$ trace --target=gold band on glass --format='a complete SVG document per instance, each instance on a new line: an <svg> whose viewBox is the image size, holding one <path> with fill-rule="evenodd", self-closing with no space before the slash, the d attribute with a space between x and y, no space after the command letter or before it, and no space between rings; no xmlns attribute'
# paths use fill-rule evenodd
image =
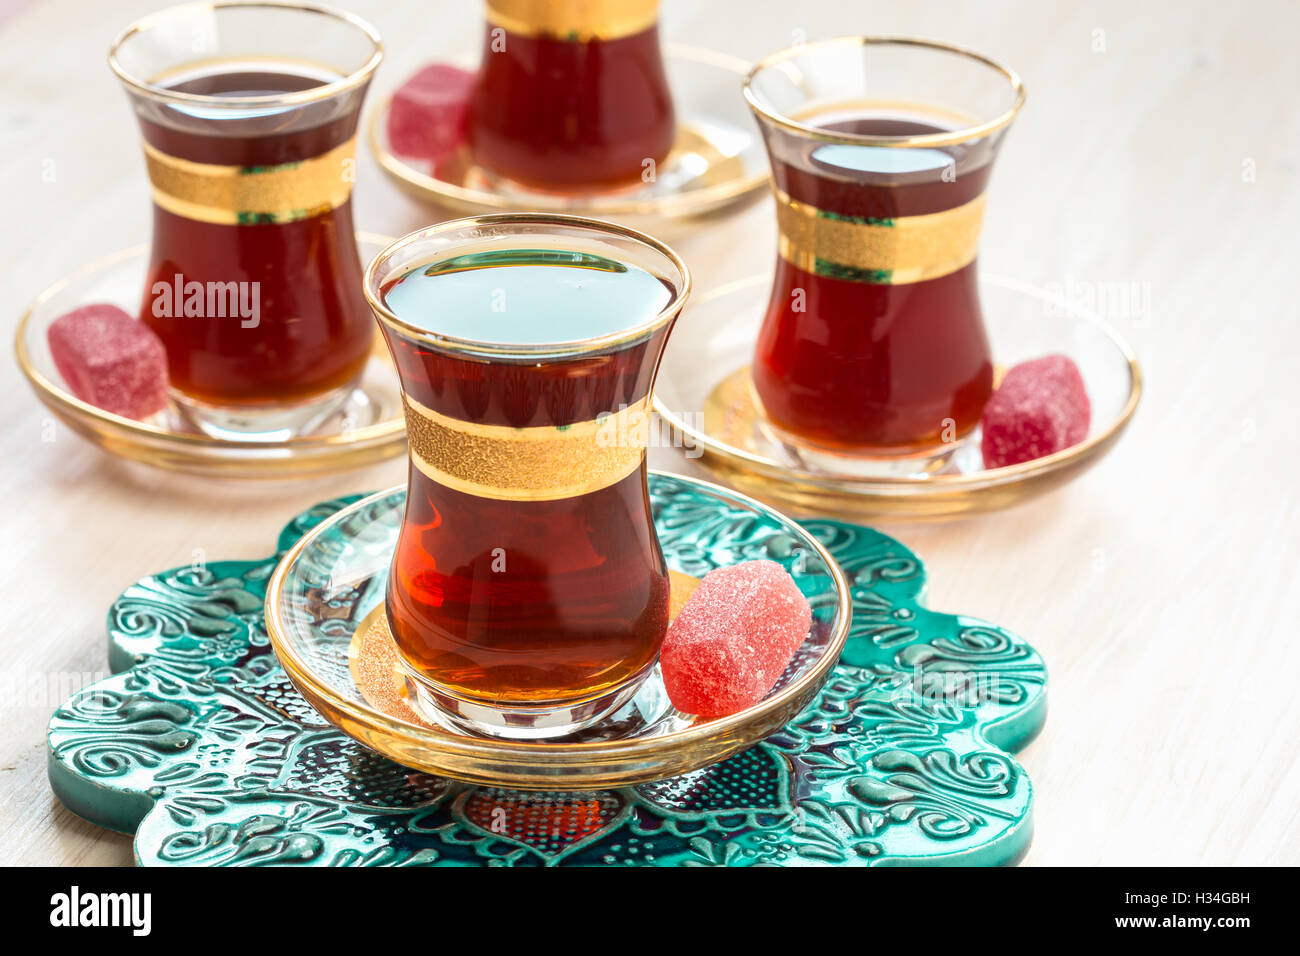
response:
<svg viewBox="0 0 1300 956"><path fill-rule="evenodd" d="M270 166L241 166L201 163L168 155L145 141L144 150L155 203L164 210L185 218L215 224L233 225L293 222L322 214L342 205L350 197L355 167L355 137L324 154L301 161Z"/></svg>
<svg viewBox="0 0 1300 956"><path fill-rule="evenodd" d="M546 36L572 41L611 40L641 32L655 25L658 18L658 0L487 0L487 19L490 25L503 28L509 33L527 36Z"/></svg>
<svg viewBox="0 0 1300 956"><path fill-rule="evenodd" d="M780 255L797 267L815 275L879 284L907 284L945 276L969 264L976 257L985 203L984 194L960 206L937 213L884 219L849 216L824 210L796 200L776 190Z"/></svg>
<svg viewBox="0 0 1300 956"><path fill-rule="evenodd" d="M411 460L420 471L438 484L478 497L516 501L555 500L583 495L610 486L633 473L644 460L649 428L649 397L595 420L562 426L515 427L472 423L443 415L404 395Z"/></svg>

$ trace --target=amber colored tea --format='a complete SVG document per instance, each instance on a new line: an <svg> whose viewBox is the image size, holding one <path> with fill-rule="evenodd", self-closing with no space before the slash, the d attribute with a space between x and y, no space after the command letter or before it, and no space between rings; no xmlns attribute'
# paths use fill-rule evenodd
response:
<svg viewBox="0 0 1300 956"><path fill-rule="evenodd" d="M334 99L303 105L231 109L180 102L138 111L154 197L153 246L141 317L164 341L173 387L197 402L226 407L297 404L346 385L359 377L371 348L373 321L364 297L351 208L351 165L360 97L349 106ZM339 77L303 72L217 68L179 77L165 86L166 91L229 99L302 92Z"/></svg>
<svg viewBox="0 0 1300 956"><path fill-rule="evenodd" d="M384 326L405 391L412 463L405 519L386 596L390 626L404 659L443 695L470 702L541 706L592 699L636 680L654 664L668 623L668 577L650 517L644 447L622 441L620 425L644 413L667 324L637 338L578 354L556 344L556 356L547 356L548 344L609 337L653 318L672 301L672 288L641 268L590 254L524 249L462 256L408 270L382 287L383 303L404 321L476 347L447 348ZM534 350L528 355L511 354L522 345Z"/></svg>
<svg viewBox="0 0 1300 956"><path fill-rule="evenodd" d="M921 454L961 437L975 427L992 388L993 368L979 306L975 256L992 153L966 147L910 148L801 140L771 131L769 141L781 239L772 294L755 352L753 382L767 418L779 429L801 442L838 453ZM871 136L910 136L946 130L926 119L865 114L805 120L826 131Z"/></svg>
<svg viewBox="0 0 1300 956"><path fill-rule="evenodd" d="M526 185L544 189L573 189L616 186L650 179L672 148L675 136L674 110L662 61L657 24L657 3L640 0L602 0L580 4L565 0L553 4L542 20L537 4L490 0L485 50L472 103L469 136L475 159L489 170Z"/></svg>

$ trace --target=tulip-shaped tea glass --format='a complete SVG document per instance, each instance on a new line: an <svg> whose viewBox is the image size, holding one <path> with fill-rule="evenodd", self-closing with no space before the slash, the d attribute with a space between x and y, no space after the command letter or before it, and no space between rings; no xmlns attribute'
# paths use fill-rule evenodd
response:
<svg viewBox="0 0 1300 956"><path fill-rule="evenodd" d="M476 160L487 169L527 187L556 191L588 191L653 181L656 166L669 155L676 133L673 105L663 65L658 34L659 0L487 0L487 34L477 83L472 100L469 139Z"/></svg>
<svg viewBox="0 0 1300 956"><path fill-rule="evenodd" d="M669 620L669 578L651 519L646 476L650 399L661 350L689 291L689 273L677 254L650 237L612 224L570 217L520 214L451 221L408 235L377 256L366 273L366 292L386 338L403 387L410 451L409 490L386 596L388 621L414 697L426 717L461 731L524 739L562 735L595 722L625 703L654 666Z"/></svg>
<svg viewBox="0 0 1300 956"><path fill-rule="evenodd" d="M747 79L744 93L761 126L772 168L779 234L776 273L753 364L753 384L769 428L807 457L829 456L838 470L880 459L883 467L915 468L917 458L940 458L977 425L993 386L993 367L979 304L975 262L989 176L1002 139L1024 98L1017 75L982 55L930 41L882 37L848 37L789 48L758 63Z"/></svg>
<svg viewBox="0 0 1300 956"><path fill-rule="evenodd" d="M128 28L111 48L110 64L129 94L140 126L154 205L152 251L140 316L163 340L177 403L200 429L219 437L279 440L308 430L341 404L367 363L374 324L365 300L351 209L355 134L362 98L383 52L373 28L350 14L302 4L221 2L185 4L148 16Z"/></svg>

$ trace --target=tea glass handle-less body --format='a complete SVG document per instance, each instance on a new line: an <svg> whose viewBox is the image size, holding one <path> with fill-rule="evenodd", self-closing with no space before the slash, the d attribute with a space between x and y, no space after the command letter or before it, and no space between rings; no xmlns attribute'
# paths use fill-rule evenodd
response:
<svg viewBox="0 0 1300 956"><path fill-rule="evenodd" d="M929 41L851 36L783 51L759 63L746 81L746 96L760 124L772 167L779 236L775 279L753 362L753 383L770 428L805 454L836 458L916 459L943 455L976 427L993 386L993 365L978 298L976 261L988 180L1003 137L1024 96L1018 76L977 54Z"/></svg>
<svg viewBox="0 0 1300 956"><path fill-rule="evenodd" d="M669 622L669 579L653 524L647 487L646 450L653 379L665 341L690 289L687 268L670 249L636 232L593 220L520 214L443 223L400 240L371 263L366 287L403 383L410 454L408 501L386 594L388 622L416 700L425 716L459 730L522 739L554 737L588 726L628 702L653 667ZM414 274L464 262L522 262L546 258L634 267L663 297L647 315L632 309L625 328L578 341L496 344L450 335L437 327L448 306L433 300L421 316L397 310L391 288ZM528 327L546 325L540 302L508 300ZM597 303L604 312L621 307L615 288ZM481 295L493 292L489 271ZM582 278L562 277L557 289Z"/></svg>
<svg viewBox="0 0 1300 956"><path fill-rule="evenodd" d="M658 35L658 0L555 0L543 4L526 0L486 0L487 26L480 69L471 104L469 142L476 161L492 173L534 189L581 192L654 182L656 166L668 156L676 137L676 121Z"/></svg>
<svg viewBox="0 0 1300 956"><path fill-rule="evenodd" d="M355 242L351 198L355 174L355 135L363 97L383 53L375 30L349 14L308 7L229 3L175 7L146 17L125 31L111 50L110 63L125 87L139 122L154 211L150 262L139 317L160 336L167 353L173 396L195 426L217 437L279 440L309 431L343 402L367 364L374 327L362 289L362 267Z"/></svg>

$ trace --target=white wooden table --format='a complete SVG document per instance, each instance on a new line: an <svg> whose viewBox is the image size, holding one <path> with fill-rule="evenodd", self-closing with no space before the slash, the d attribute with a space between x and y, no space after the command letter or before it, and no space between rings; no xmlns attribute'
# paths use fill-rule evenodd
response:
<svg viewBox="0 0 1300 956"><path fill-rule="evenodd" d="M983 616L1024 634L1044 655L1051 671L1050 714L1044 733L1019 756L1037 787L1036 833L1028 864L1300 864L1300 637L1300 498L1296 495L1300 408L1300 295L1295 284L1300 254L1299 6L1290 0L1259 0L1250 4L1087 2L896 3L865 0L747 0L746 4L665 0L667 36L753 59L797 39L863 32L923 34L975 46L1017 67L1030 93L995 174L981 260L986 270L1094 293L1135 282L1142 308L1108 316L1137 347L1147 374L1147 395L1129 432L1109 459L1073 485L1011 511L942 524L882 526L917 551L929 564L931 606ZM130 840L79 821L54 800L46 783L43 732L49 713L69 690L105 669L105 610L125 585L150 572L190 561L196 547L213 559L263 556L286 517L324 497L400 483L402 464L303 483L225 483L158 472L109 458L58 426L52 443L42 440L50 416L29 393L12 362L0 362L0 379L12 409L0 422L0 591L8 600L0 627L0 863L130 863ZM2 317L10 330L30 297L81 263L147 237L149 202L133 117L104 60L109 39L133 18L163 4L149 0L1 2L0 171L4 187ZM477 47L479 7L463 0L361 0L342 3L371 20L391 42L374 91L389 91L420 63ZM770 267L775 231L768 201L679 243L702 289ZM366 156L355 195L360 227L394 235L427 223L432 214L399 195ZM686 462L657 449L655 466L685 471Z"/></svg>

